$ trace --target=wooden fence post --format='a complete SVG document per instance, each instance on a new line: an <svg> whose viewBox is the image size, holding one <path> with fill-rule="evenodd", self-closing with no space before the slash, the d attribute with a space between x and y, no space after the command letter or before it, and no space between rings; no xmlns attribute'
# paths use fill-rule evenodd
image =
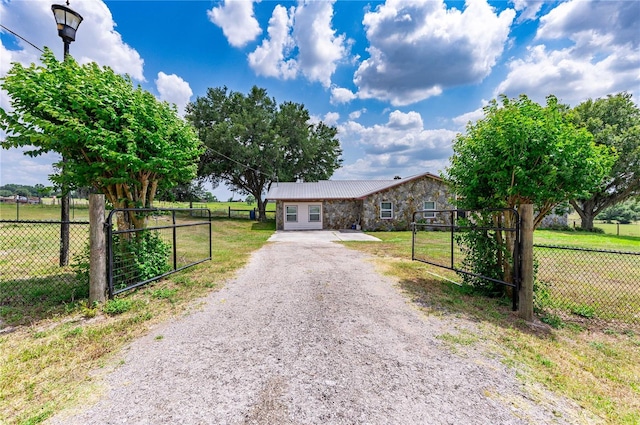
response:
<svg viewBox="0 0 640 425"><path fill-rule="evenodd" d="M104 303L106 299L106 292L107 288L106 281L106 246L104 225L105 221L105 198L103 194L92 194L89 196L90 230L90 270L89 283L90 287L89 296L89 301L90 307L96 303Z"/></svg>
<svg viewBox="0 0 640 425"><path fill-rule="evenodd" d="M519 316L527 322L533 322L533 288L534 278L533 255L533 204L520 205L521 229L521 245L522 267L521 284L519 292Z"/></svg>

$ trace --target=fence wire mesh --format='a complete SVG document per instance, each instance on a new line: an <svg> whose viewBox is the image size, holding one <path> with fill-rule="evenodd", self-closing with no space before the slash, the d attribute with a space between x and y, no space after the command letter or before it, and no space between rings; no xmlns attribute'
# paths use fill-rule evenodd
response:
<svg viewBox="0 0 640 425"><path fill-rule="evenodd" d="M109 216L107 226L110 231L107 237L108 250L108 277L109 291L111 296L140 286L182 269L211 259L211 222L209 210L193 209L138 209L134 210L114 210ZM118 230L115 225L117 215L129 212L147 215L146 228Z"/></svg>
<svg viewBox="0 0 640 425"><path fill-rule="evenodd" d="M534 251L537 274L534 295L535 308L543 312L562 315L570 314L589 319L597 319L635 324L640 324L640 252L631 252L585 249L545 245L534 245Z"/></svg>
<svg viewBox="0 0 640 425"><path fill-rule="evenodd" d="M14 221L0 220L0 308L8 308L21 305L38 305L42 308L87 297L89 289L87 276L78 272L78 265L86 259L88 254L89 222L69 222L69 265L60 266L60 236L61 222L35 221Z"/></svg>

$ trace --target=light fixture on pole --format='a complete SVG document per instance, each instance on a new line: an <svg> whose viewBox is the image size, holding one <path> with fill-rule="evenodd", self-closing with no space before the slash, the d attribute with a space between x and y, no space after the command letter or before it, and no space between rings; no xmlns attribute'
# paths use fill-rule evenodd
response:
<svg viewBox="0 0 640 425"><path fill-rule="evenodd" d="M71 42L75 41L76 32L83 19L81 15L69 8L69 1L67 0L66 6L55 4L51 6L52 11L57 24L58 34L62 39L64 44L64 53L63 60L65 60L69 54L69 46ZM69 265L69 229L70 213L68 188L64 183L62 187L61 209L60 255L59 262L61 267ZM64 156L62 157L63 168L66 160Z"/></svg>
<svg viewBox="0 0 640 425"><path fill-rule="evenodd" d="M65 58L69 53L69 44L75 40L76 31L84 18L78 13L69 8L69 3L67 0L67 6L54 4L51 8L57 24L58 34L62 39L64 43L64 52Z"/></svg>

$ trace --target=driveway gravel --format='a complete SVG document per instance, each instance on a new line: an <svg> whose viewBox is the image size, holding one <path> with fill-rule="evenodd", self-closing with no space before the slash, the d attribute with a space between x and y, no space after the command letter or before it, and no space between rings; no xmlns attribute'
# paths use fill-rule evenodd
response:
<svg viewBox="0 0 640 425"><path fill-rule="evenodd" d="M472 333L479 325L463 318L427 316L416 308L400 293L393 280L379 274L367 255L328 241L299 239L294 242L270 242L253 254L249 263L227 286L207 297L202 308L151 330L150 334L132 343L122 354L123 362L105 377L103 397L82 411L63 412L48 422L54 424L583 424L594 420L574 404L515 377L516 371L505 366L480 343L455 351L438 335L456 334L461 327Z"/></svg>

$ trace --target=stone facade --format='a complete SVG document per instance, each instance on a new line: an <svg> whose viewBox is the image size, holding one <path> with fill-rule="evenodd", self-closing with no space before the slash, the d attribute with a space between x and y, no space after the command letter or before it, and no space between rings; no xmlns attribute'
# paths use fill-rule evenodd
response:
<svg viewBox="0 0 640 425"><path fill-rule="evenodd" d="M323 203L323 228L328 229L349 229L355 224L361 221L362 213L362 200L325 200Z"/></svg>
<svg viewBox="0 0 640 425"><path fill-rule="evenodd" d="M437 210L454 208L449 202L450 195L444 182L425 176L371 195L363 201L363 213L361 223L363 230L371 231L384 230L408 230L412 221L414 211L424 210L424 201L433 201ZM380 207L382 202L391 202L393 206L393 218L389 219L380 218ZM448 223L448 215L445 219L441 214L436 214L436 218L427 220L434 223Z"/></svg>
<svg viewBox="0 0 640 425"><path fill-rule="evenodd" d="M542 228L567 227L568 225L568 214L559 215L554 213L550 213L544 217L538 228Z"/></svg>

